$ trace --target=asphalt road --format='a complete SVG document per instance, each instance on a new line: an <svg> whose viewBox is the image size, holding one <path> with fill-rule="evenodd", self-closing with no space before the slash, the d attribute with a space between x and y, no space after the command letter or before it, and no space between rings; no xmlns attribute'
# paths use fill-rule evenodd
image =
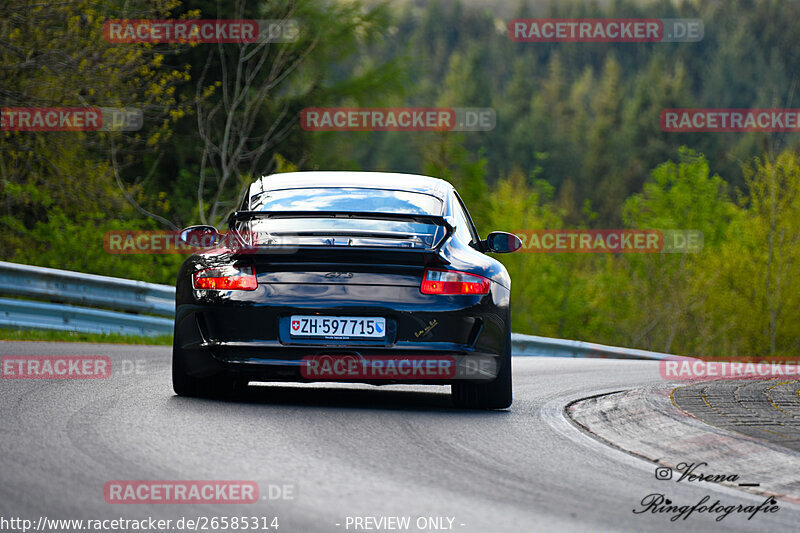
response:
<svg viewBox="0 0 800 533"><path fill-rule="evenodd" d="M715 531L772 531L796 529L800 516L798 508L781 502L780 512L747 517L736 513L717 523L710 514L694 514L685 521L670 522L670 514L634 514L647 494L668 493L679 504L693 504L708 494L726 505L756 505L764 499L710 483L676 483L655 479L654 465L592 439L562 416L563 407L570 401L600 393L654 383L660 379L656 362L535 358L514 358L515 403L509 411L471 412L453 409L446 387L389 387L310 385L252 386L242 401L213 401L175 397L170 386L169 347L0 342L0 355L106 355L112 359L113 375L104 380L0 380L0 513L2 517L81 519L247 516L278 517L281 532L325 532L366 530L347 526L349 517L410 516L412 532L419 517L453 518L451 530L460 532L605 531L670 531L680 529ZM262 500L252 504L226 505L108 504L102 496L105 483L115 480L189 480L252 480L258 483ZM286 498L269 499L270 486L281 487Z"/></svg>
<svg viewBox="0 0 800 533"><path fill-rule="evenodd" d="M783 379L763 380L751 380L721 380L694 384L676 389L673 395L674 402L682 409L707 423L778 444L800 452L800 381Z"/></svg>

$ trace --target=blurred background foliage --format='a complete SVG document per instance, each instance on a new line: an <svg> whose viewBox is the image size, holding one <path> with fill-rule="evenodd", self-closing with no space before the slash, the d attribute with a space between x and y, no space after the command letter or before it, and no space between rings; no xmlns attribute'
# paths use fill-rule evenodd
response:
<svg viewBox="0 0 800 533"><path fill-rule="evenodd" d="M428 174L450 180L461 192L482 235L493 229L592 228L698 229L704 233L704 250L694 254L514 254L500 257L513 276L513 330L521 332L708 357L797 355L800 349L800 136L788 133L664 133L659 126L659 111L671 107L792 107L798 100L800 3L776 0L556 2L359 1L73 0L49 4L7 0L0 5L0 106L131 106L144 110L145 126L140 132L0 132L0 259L171 284L183 257L172 255L110 255L103 248L103 233L119 229L173 229L206 220L219 224L253 176L298 169L379 170ZM102 38L103 21L118 18L209 18L298 19L302 31L297 42L269 46L250 86L238 86L223 73L243 62L241 45L110 44ZM516 43L507 37L509 19L534 16L700 18L704 23L704 40L698 43ZM429 106L494 107L498 123L492 132L306 132L298 124L301 109L314 106ZM247 133L244 145L254 156L231 166L231 179L221 179L203 159L208 143L198 129L241 125L252 113L265 132ZM225 95L237 90L248 96L266 84L271 88L254 111L226 108ZM214 116L214 105L228 111Z"/></svg>

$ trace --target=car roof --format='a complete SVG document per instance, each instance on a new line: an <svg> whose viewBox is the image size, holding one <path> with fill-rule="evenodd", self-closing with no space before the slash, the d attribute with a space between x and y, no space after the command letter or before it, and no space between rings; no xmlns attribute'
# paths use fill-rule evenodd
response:
<svg viewBox="0 0 800 533"><path fill-rule="evenodd" d="M427 176L411 174L383 172L337 171L304 171L275 174L262 177L252 184L250 190L250 196L266 191L274 190L329 187L344 187L406 191L432 195L446 201L448 191L453 188L447 181Z"/></svg>

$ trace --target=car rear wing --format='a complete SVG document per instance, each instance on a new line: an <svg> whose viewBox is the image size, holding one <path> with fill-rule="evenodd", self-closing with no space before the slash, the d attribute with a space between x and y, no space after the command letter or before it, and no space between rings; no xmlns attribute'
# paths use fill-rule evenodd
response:
<svg viewBox="0 0 800 533"><path fill-rule="evenodd" d="M229 216L228 223L229 230L234 234L238 234L240 228L236 226L240 223L260 219L306 219L313 218L378 220L408 222L413 222L443 227L445 231L442 236L429 248L424 251L438 251L444 242L453 234L455 227L450 218L438 215L399 213L368 212L354 211L236 211ZM313 245L314 248L322 248L326 246Z"/></svg>

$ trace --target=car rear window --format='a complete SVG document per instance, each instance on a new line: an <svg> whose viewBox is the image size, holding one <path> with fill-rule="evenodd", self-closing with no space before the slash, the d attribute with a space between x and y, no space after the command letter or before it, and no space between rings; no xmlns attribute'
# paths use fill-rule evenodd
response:
<svg viewBox="0 0 800 533"><path fill-rule="evenodd" d="M432 249L444 238L446 231L443 226L418 222L371 219L300 218L288 219L253 219L242 223L237 229L243 232L247 244L262 246L290 246L295 245L318 246L360 246Z"/></svg>
<svg viewBox="0 0 800 533"><path fill-rule="evenodd" d="M301 188L267 191L251 198L251 210L258 211L338 211L388 213L399 213L421 215L441 215L443 204L439 198L428 194L405 191L361 188Z"/></svg>

